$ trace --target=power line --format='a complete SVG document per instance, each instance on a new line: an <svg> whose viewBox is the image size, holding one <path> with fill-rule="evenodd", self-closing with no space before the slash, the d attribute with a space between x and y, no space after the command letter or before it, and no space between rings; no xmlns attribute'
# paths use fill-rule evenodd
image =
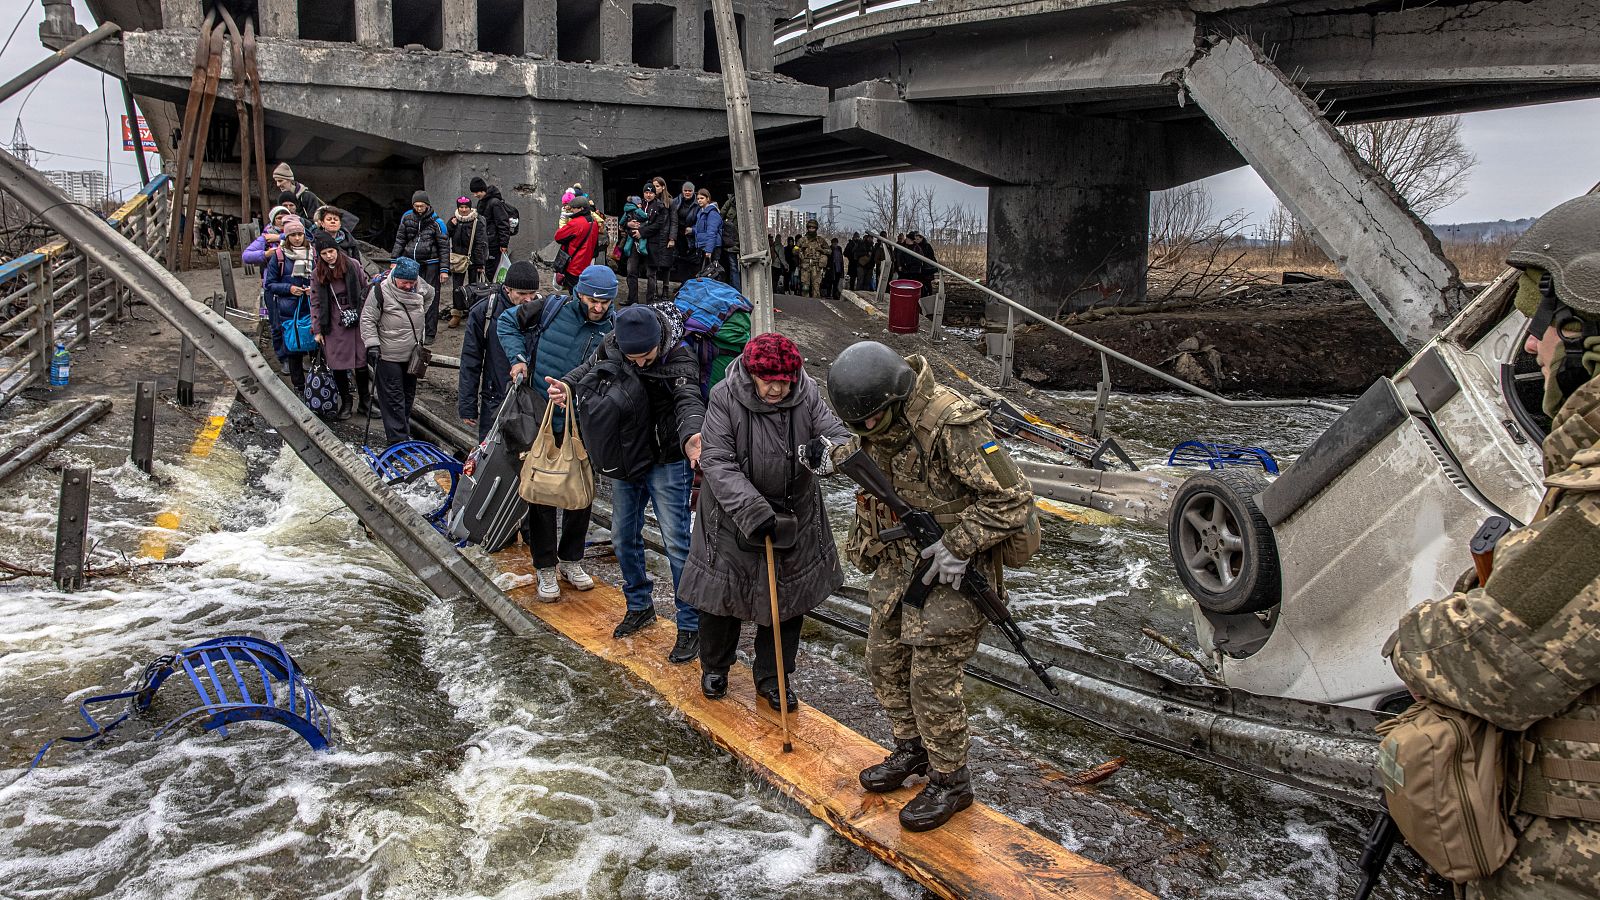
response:
<svg viewBox="0 0 1600 900"><path fill-rule="evenodd" d="M2 56L9 47L12 41L19 29L21 24L25 21L32 8L34 0L29 0L28 4L24 9L21 16L13 27L4 44L0 46L0 56Z"/></svg>

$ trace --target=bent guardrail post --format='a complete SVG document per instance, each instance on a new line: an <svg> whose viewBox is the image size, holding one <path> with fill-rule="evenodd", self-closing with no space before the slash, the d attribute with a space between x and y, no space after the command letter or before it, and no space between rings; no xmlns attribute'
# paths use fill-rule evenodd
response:
<svg viewBox="0 0 1600 900"><path fill-rule="evenodd" d="M71 591L83 586L86 555L86 543L92 470L87 467L69 467L63 471L60 494L52 581L61 589Z"/></svg>
<svg viewBox="0 0 1600 900"><path fill-rule="evenodd" d="M36 172L8 154L0 153L0 186L102 268L112 279L134 291L168 322L195 341L198 348L238 386L240 392L300 458L431 591L443 598L470 597L483 604L517 635L536 631L535 620L512 602L396 493L385 489L362 461L300 402L244 336L209 309L194 301L178 279L102 220L81 207L60 204L58 190Z"/></svg>

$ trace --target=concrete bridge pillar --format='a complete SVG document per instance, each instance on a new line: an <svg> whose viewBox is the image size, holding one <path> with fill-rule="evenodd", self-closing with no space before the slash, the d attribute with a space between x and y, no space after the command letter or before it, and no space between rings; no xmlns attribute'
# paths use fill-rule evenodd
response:
<svg viewBox="0 0 1600 900"><path fill-rule="evenodd" d="M442 7L442 50L447 51L475 52L478 48L478 31L477 12L478 0L444 0Z"/></svg>
<svg viewBox="0 0 1600 900"><path fill-rule="evenodd" d="M503 197L521 212L519 235L512 238L513 255L520 259L528 258L551 241L559 221L561 193L572 183L582 183L595 197L602 190L602 170L597 160L573 155L460 153L429 156L423 163L424 186L433 200L436 210L453 209L454 198L467 194L471 179L476 176L499 188Z"/></svg>
<svg viewBox="0 0 1600 900"><path fill-rule="evenodd" d="M259 0L257 8L260 32L262 36L294 39L299 37L299 27L298 6L296 0Z"/></svg>
<svg viewBox="0 0 1600 900"><path fill-rule="evenodd" d="M990 186L988 193L988 239L987 284L998 292L1047 315L1096 303L1131 304L1144 300L1150 191L1140 186L1083 184L1064 181ZM990 309L990 318L1003 317L1003 311Z"/></svg>
<svg viewBox="0 0 1600 900"><path fill-rule="evenodd" d="M393 0L359 0L355 4L355 30L358 43L367 46L388 48L393 46Z"/></svg>
<svg viewBox="0 0 1600 900"><path fill-rule="evenodd" d="M185 28L198 30L203 21L204 13L201 2L197 0L161 0L160 4L163 29L181 29Z"/></svg>

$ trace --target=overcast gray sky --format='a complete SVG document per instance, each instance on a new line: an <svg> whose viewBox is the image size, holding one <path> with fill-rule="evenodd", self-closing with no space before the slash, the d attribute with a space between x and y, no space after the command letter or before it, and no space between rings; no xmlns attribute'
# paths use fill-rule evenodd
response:
<svg viewBox="0 0 1600 900"><path fill-rule="evenodd" d="M1600 182L1600 99L1469 114L1463 117L1466 142L1478 159L1464 198L1432 217L1441 224L1534 216ZM42 154L35 164L39 169L105 169L107 162L107 112L109 116L111 183L114 189L135 185L138 179L133 154L120 149L121 94L117 82L79 63L69 62L44 78L33 88L0 105L0 141L9 146L19 112L30 144ZM36 36L43 12L37 0L0 0L0 42L21 16L21 25L0 60L0 79L6 81L46 55ZM1272 194L1248 167L1206 180L1219 211L1243 209L1262 222L1276 203ZM841 225L858 225L864 179L809 186L795 206L819 211L832 190L839 196ZM904 176L911 184L936 183L942 203L961 202L983 212L986 192L926 172ZM80 24L93 23L82 0L74 0Z"/></svg>

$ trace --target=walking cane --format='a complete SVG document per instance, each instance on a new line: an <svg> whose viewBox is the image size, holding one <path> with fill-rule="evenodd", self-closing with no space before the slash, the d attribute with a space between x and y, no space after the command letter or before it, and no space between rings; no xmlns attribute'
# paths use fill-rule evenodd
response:
<svg viewBox="0 0 1600 900"><path fill-rule="evenodd" d="M780 625L777 587L775 577L775 560L772 538L769 534L765 539L765 544L775 658L777 664L779 708L780 721L783 735L783 753L789 753L793 751L787 720L787 698L786 679Z"/></svg>

